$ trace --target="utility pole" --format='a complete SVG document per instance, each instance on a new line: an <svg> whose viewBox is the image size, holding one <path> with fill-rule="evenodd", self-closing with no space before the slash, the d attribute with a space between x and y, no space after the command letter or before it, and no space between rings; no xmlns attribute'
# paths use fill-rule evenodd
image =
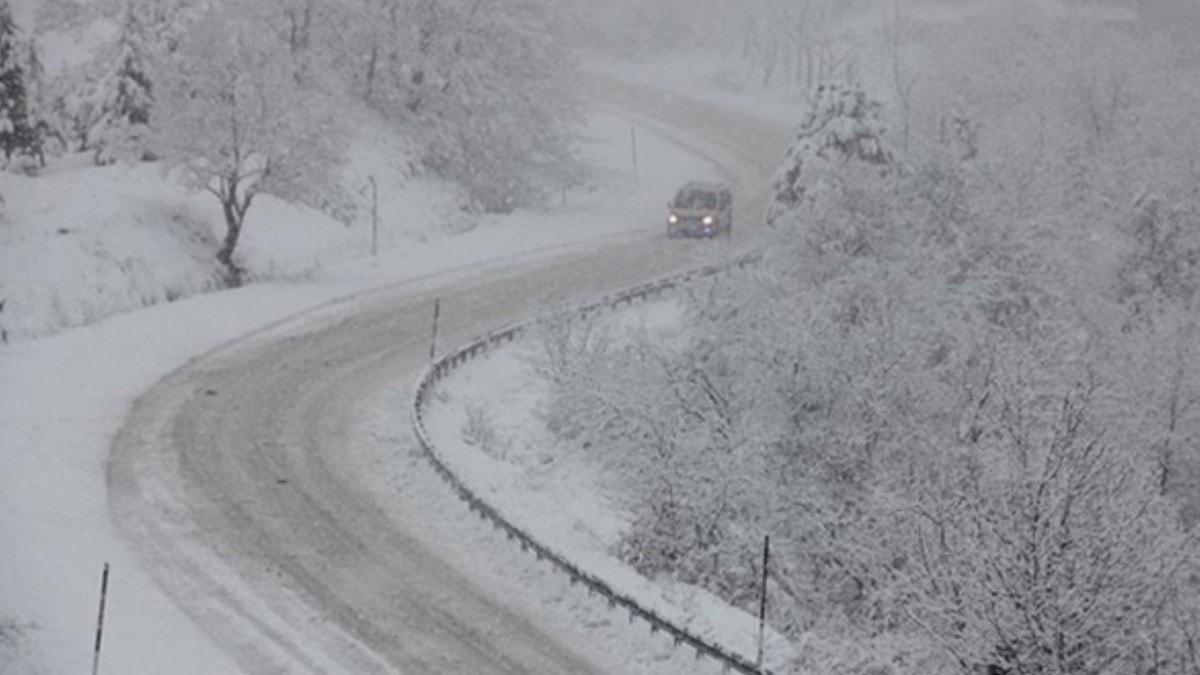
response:
<svg viewBox="0 0 1200 675"><path fill-rule="evenodd" d="M105 612L107 591L109 574L109 565L106 561L103 566L100 599L94 649L94 654L91 675L98 675L99 662L102 640L103 625Z"/></svg>
<svg viewBox="0 0 1200 675"><path fill-rule="evenodd" d="M756 663L756 666L761 670L763 664L764 650L765 626L765 620L767 600L767 586L768 570L770 551L770 540L769 535L765 535L764 539L762 565L759 620L759 628Z"/></svg>

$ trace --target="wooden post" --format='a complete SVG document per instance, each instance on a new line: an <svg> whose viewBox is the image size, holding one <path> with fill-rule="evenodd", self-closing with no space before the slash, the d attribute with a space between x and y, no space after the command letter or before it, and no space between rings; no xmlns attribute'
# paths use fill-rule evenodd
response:
<svg viewBox="0 0 1200 675"><path fill-rule="evenodd" d="M430 362L433 362L435 358L438 329L438 325L440 313L440 298L436 298L435 301L433 316L432 332L429 358Z"/></svg>
<svg viewBox="0 0 1200 675"><path fill-rule="evenodd" d="M762 668L764 652L765 624L765 619L767 599L767 585L769 558L770 553L769 542L769 535L765 535L764 540L762 566L759 620L759 630L756 663L756 667Z"/></svg>
<svg viewBox="0 0 1200 675"><path fill-rule="evenodd" d="M99 666L99 662L102 640L103 625L105 612L107 591L109 574L109 565L106 561L103 566L99 608L94 649L94 655L92 667L92 675L97 675Z"/></svg>

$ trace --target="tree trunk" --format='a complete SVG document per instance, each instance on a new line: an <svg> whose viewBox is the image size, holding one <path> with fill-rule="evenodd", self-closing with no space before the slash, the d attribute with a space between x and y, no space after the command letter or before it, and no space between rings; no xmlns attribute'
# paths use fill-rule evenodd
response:
<svg viewBox="0 0 1200 675"><path fill-rule="evenodd" d="M218 251L216 257L226 268L227 273L226 278L227 284L231 287L241 286L243 270L233 262L232 255L236 247L242 227L244 216L244 211L239 211L234 196L222 201L223 211L227 228L226 236L221 247Z"/></svg>

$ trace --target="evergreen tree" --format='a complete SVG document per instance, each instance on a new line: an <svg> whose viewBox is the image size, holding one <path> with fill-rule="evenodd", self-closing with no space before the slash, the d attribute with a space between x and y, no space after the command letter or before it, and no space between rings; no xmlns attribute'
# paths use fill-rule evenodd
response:
<svg viewBox="0 0 1200 675"><path fill-rule="evenodd" d="M41 48L36 39L31 38L19 44L19 55L26 85L28 110L30 118L36 121L39 117L39 108L42 98L46 69L43 62Z"/></svg>
<svg viewBox="0 0 1200 675"><path fill-rule="evenodd" d="M25 76L27 112L28 122L33 131L30 144L26 150L29 155L36 157L42 167L45 167L45 145L48 137L58 136L60 143L63 139L50 122L50 114L45 84L46 76L46 69L42 59L41 47L35 39L31 38L20 45L24 60L22 68ZM65 141L60 144L65 148Z"/></svg>
<svg viewBox="0 0 1200 675"><path fill-rule="evenodd" d="M7 162L15 155L32 152L37 144L36 133L30 121L24 70L21 63L22 59L21 46L17 39L18 33L8 0L0 0L0 142Z"/></svg>
<svg viewBox="0 0 1200 675"><path fill-rule="evenodd" d="M139 154L145 150L139 147L147 129L153 104L152 85L147 72L147 54L144 24L130 3L126 7L110 70L101 82L102 116L97 128L97 163L108 163L124 155Z"/></svg>
<svg viewBox="0 0 1200 675"><path fill-rule="evenodd" d="M787 153L784 165L774 180L774 197L768 220L772 224L784 213L801 205L820 182L823 174L830 168L849 161L856 161L885 168L895 165L894 153L885 140L886 126L882 119L882 104L870 97L861 86L830 83L818 87L810 109Z"/></svg>

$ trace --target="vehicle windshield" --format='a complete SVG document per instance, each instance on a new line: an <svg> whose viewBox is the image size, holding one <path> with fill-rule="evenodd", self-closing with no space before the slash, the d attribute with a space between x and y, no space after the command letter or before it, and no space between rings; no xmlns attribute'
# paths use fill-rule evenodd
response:
<svg viewBox="0 0 1200 675"><path fill-rule="evenodd" d="M682 209L715 209L717 205L717 199L715 193L698 190L692 190L690 191L681 191L676 195L675 202L676 207Z"/></svg>

